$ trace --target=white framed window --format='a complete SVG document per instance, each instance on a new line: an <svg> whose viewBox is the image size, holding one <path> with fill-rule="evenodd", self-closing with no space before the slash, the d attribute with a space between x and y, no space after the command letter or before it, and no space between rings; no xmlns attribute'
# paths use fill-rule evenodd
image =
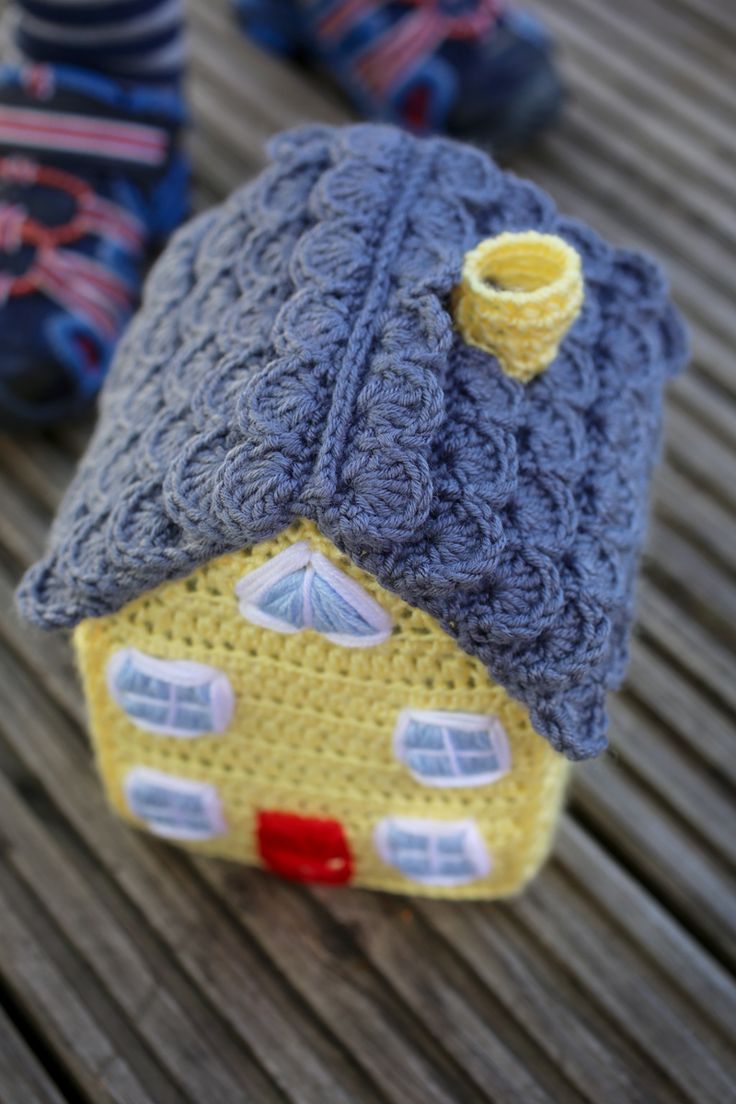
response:
<svg viewBox="0 0 736 1104"><path fill-rule="evenodd" d="M511 766L511 754L505 730L495 716L435 711L422 711L406 709L399 716L394 735L394 748L397 758L405 764L415 778L424 785L453 788L485 785L495 782L508 772Z"/></svg>
<svg viewBox="0 0 736 1104"><path fill-rule="evenodd" d="M216 787L209 784L185 779L142 766L136 766L129 771L124 780L125 798L132 813L143 821L152 833L162 837L183 840L202 840L225 834L226 825Z"/></svg>
<svg viewBox="0 0 736 1104"><path fill-rule="evenodd" d="M377 852L383 861L392 866L410 880L424 884L449 887L461 885L485 877L491 871L491 862L483 839L474 820L448 821L398 816L390 816L380 821L375 829L374 840Z"/></svg>
<svg viewBox="0 0 736 1104"><path fill-rule="evenodd" d="M111 655L107 668L108 689L113 699L139 727L157 733L187 739L225 731L231 720L234 707L234 695L228 676L218 669L193 661L159 659L132 648L123 648Z"/></svg>
<svg viewBox="0 0 736 1104"><path fill-rule="evenodd" d="M308 629L316 630L333 643L348 647L371 647L381 643L390 636L393 624L390 616L359 584L306 542L302 541L294 544L238 581L236 589L241 614L252 623L283 633L294 633Z"/></svg>

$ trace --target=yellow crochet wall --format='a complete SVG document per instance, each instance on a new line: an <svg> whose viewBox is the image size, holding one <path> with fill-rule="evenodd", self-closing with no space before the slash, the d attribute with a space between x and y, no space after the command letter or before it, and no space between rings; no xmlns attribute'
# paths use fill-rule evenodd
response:
<svg viewBox="0 0 736 1104"><path fill-rule="evenodd" d="M256 812L265 809L340 820L355 858L354 884L398 892L459 898L504 896L522 888L548 854L569 764L532 730L526 710L489 679L481 663L462 652L429 616L408 606L350 563L311 523L301 521L275 539L250 550L223 556L188 577L145 593L115 615L84 621L75 632L75 643L86 694L98 762L111 803L121 816L142 827L127 807L122 780L134 766L144 766L186 779L210 782L219 792L227 830L223 836L184 844L197 851L260 866L255 829ZM311 630L290 635L253 625L240 614L234 588L241 578L298 540L306 540L354 579L394 618L391 638L372 648L350 648L333 644ZM128 646L164 660L194 660L220 669L228 675L236 697L232 722L225 733L184 740L139 728L110 696L105 675L110 655ZM394 755L393 736L397 715L406 708L497 715L507 732L512 756L511 771L494 784L461 788L436 788L421 784ZM373 838L376 822L387 815L476 821L493 863L489 875L455 888L430 886L410 880L378 857Z"/></svg>

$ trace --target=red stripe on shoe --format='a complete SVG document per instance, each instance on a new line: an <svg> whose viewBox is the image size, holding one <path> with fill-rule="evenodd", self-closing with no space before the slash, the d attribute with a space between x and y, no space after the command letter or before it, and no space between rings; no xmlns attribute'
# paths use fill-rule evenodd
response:
<svg viewBox="0 0 736 1104"><path fill-rule="evenodd" d="M361 18L366 14L377 11L376 4L371 0L346 0L342 3L339 3L329 12L322 17L318 24L318 31L320 35L329 38L339 37L346 32Z"/></svg>
<svg viewBox="0 0 736 1104"><path fill-rule="evenodd" d="M115 337L121 323L132 301L132 290L124 283L93 260L80 254L51 249L39 253L35 268L38 290L44 292L71 313L86 317L95 329L110 338Z"/></svg>
<svg viewBox="0 0 736 1104"><path fill-rule="evenodd" d="M445 20L434 12L423 10L406 15L369 50L361 58L356 65L356 73L374 95L383 95L431 56L442 42L445 36Z"/></svg>
<svg viewBox="0 0 736 1104"><path fill-rule="evenodd" d="M383 33L358 59L355 66L356 73L368 89L376 96L384 96L418 69L447 39L467 39L480 38L491 29L500 11L498 0L482 0L475 11L464 15L453 15L417 0L413 0L415 11L406 13Z"/></svg>
<svg viewBox="0 0 736 1104"><path fill-rule="evenodd" d="M137 250L142 249L145 241L145 229L142 223L122 207L90 192L84 196L79 205L79 212L77 216L87 231L110 237L124 243Z"/></svg>
<svg viewBox="0 0 736 1104"><path fill-rule="evenodd" d="M8 142L14 145L51 151L70 152L124 160L154 166L163 165L167 151L167 134L161 129L140 124L94 118L58 112L48 112L2 105L0 109L0 142Z"/></svg>

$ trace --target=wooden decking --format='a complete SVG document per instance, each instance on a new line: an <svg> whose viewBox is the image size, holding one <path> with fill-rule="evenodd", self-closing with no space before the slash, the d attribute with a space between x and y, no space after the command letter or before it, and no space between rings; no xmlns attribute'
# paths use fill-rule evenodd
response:
<svg viewBox="0 0 736 1104"><path fill-rule="evenodd" d="M728 0L533 0L557 36L573 96L561 126L514 162L517 169L549 189L564 209L586 219L615 241L640 243L663 258L694 333L695 364L670 395L666 461L656 479L655 513L639 599L638 629L626 691L613 704L613 750L598 763L580 768L553 862L519 901L498 905L424 904L361 892L297 889L257 872L199 861L125 828L108 814L85 741L83 712L66 641L29 632L12 610L12 589L21 569L39 555L47 524L85 440L82 426L31 439L0 438L0 1097L2 1104L122 1102L126 1104L374 1104L578 1104L726 1104L734 1099L736 895L732 871L736 829L728 788L734 776L736 561L735 183L736 13ZM232 26L224 0L198 0L192 15L194 136L198 202L210 203L258 169L266 134L304 118L343 119L345 111L333 94L248 47Z"/></svg>

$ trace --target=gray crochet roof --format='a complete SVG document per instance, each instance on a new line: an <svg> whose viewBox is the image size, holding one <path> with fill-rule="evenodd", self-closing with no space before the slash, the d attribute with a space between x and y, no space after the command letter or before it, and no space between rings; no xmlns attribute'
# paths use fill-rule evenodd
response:
<svg viewBox="0 0 736 1104"><path fill-rule="evenodd" d="M536 729L572 759L594 755L606 744L605 692L622 678L632 608L635 562L645 522L648 475L656 453L663 381L685 361L685 339L659 270L642 256L609 247L581 223L559 216L548 196L501 170L477 150L445 140L416 139L385 126L315 127L282 135L270 144L271 164L257 180L177 233L148 282L143 307L123 339L102 398L99 425L54 525L46 557L27 573L18 595L25 616L44 627L71 626L83 618L111 613L148 588L187 573L212 558L275 536L299 516L311 518L352 560L410 603L427 611L527 707ZM585 279L585 306L550 369L525 386L506 377L492 355L462 343L446 307L466 252L486 236L528 229L560 234L581 252Z"/></svg>

